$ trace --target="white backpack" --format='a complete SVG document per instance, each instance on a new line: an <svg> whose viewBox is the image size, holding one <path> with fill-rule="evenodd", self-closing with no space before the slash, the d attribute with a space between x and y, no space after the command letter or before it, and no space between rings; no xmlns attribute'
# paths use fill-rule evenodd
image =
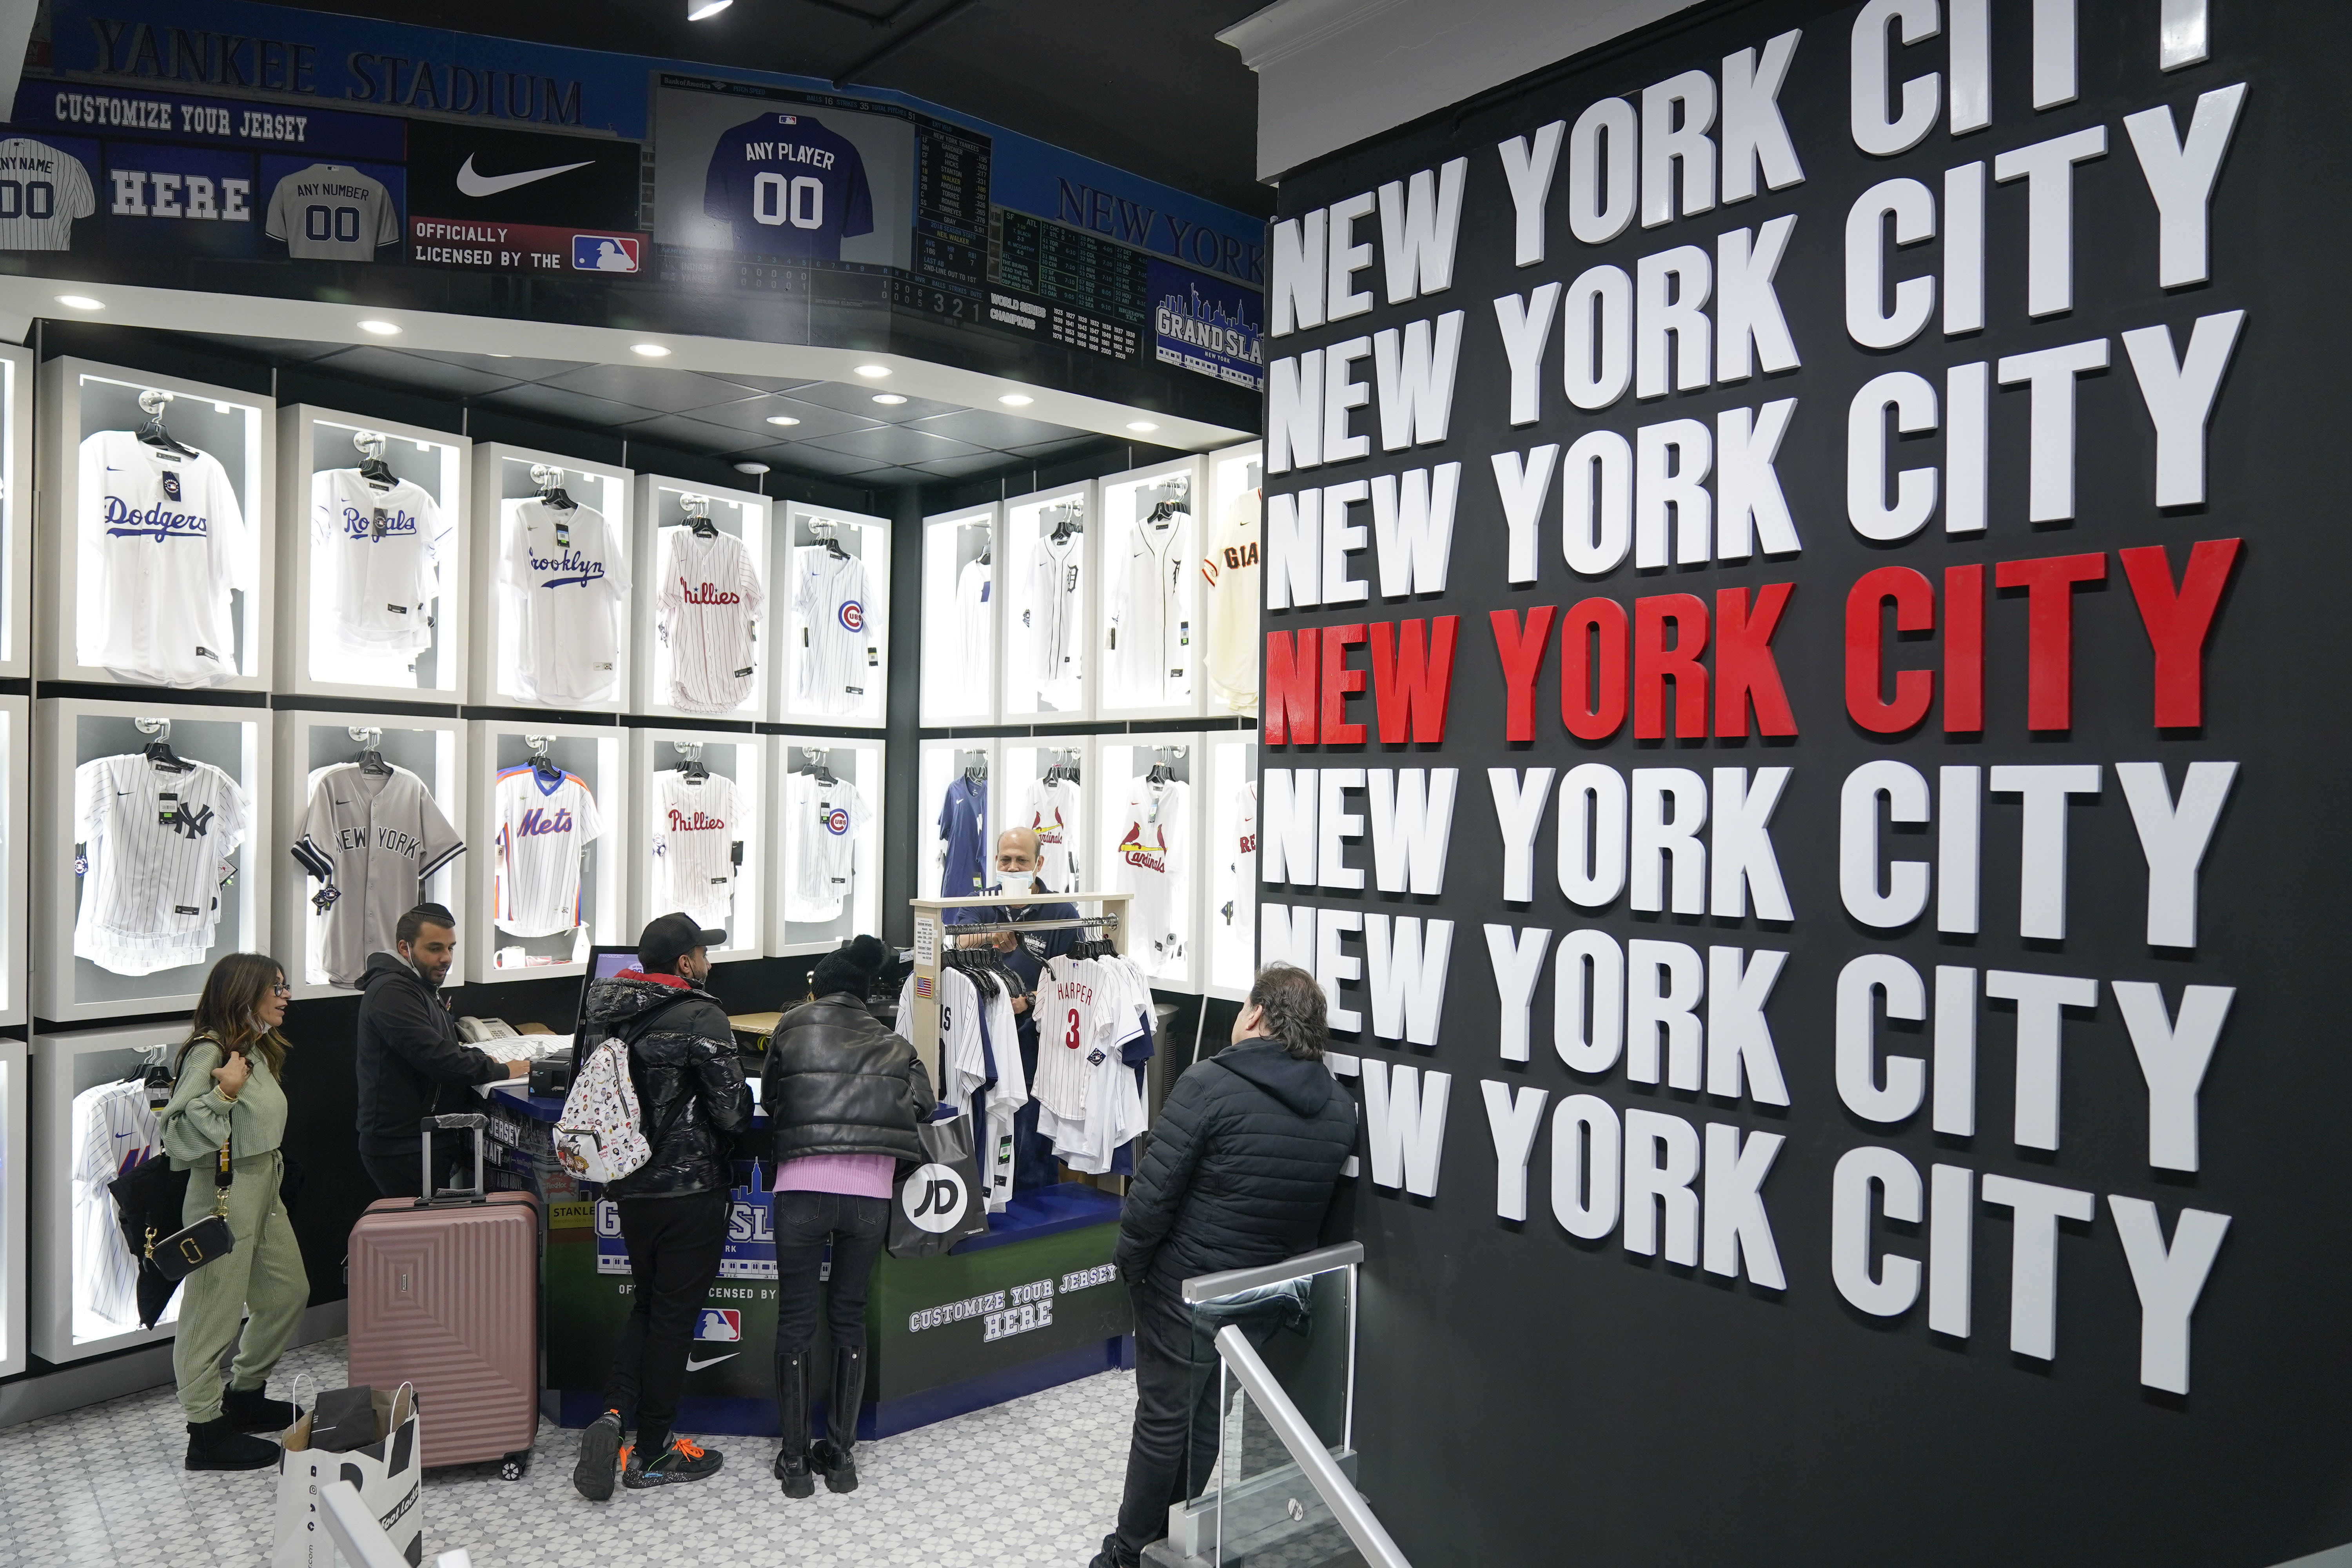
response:
<svg viewBox="0 0 2352 1568"><path fill-rule="evenodd" d="M616 1037L603 1043L583 1061L569 1092L552 1140L558 1162L580 1179L606 1184L634 1173L651 1158L652 1149L643 1131L641 1110L628 1069L628 1041Z"/></svg>

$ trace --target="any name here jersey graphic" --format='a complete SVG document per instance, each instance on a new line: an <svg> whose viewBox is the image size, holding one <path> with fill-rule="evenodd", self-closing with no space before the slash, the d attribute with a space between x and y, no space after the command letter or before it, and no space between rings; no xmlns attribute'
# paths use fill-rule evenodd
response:
<svg viewBox="0 0 2352 1568"><path fill-rule="evenodd" d="M581 777L566 771L549 780L530 765L504 769L495 780L492 816L496 839L495 884L496 925L512 935L532 939L571 931L580 925L581 853L605 830L593 792Z"/></svg>
<svg viewBox="0 0 2352 1568"><path fill-rule="evenodd" d="M842 239L873 232L872 201L862 157L854 144L807 114L764 113L719 135L706 175L705 215L731 227L737 252L780 258L838 261Z"/></svg>
<svg viewBox="0 0 2352 1568"><path fill-rule="evenodd" d="M764 607L764 591L751 555L738 537L722 531L703 537L689 527L669 529L662 584L656 603L656 627L669 654L668 700L674 706L698 712L715 713L733 711L752 697L756 676L755 626Z"/></svg>
<svg viewBox="0 0 2352 1568"><path fill-rule="evenodd" d="M402 229L397 205L383 182L346 165L314 164L280 178L268 201L264 234L286 244L289 258L372 261L378 247L399 244Z"/></svg>
<svg viewBox="0 0 2352 1568"><path fill-rule="evenodd" d="M79 159L55 147L22 137L0 141L0 250L63 250L70 248L73 221L95 214L95 196L87 168Z"/></svg>
<svg viewBox="0 0 2352 1568"><path fill-rule="evenodd" d="M184 455L143 444L130 431L113 430L92 435L80 444L77 655L80 664L102 667L124 679L176 687L206 687L236 674L230 593L252 586L252 548L234 489L219 461L205 452Z"/></svg>

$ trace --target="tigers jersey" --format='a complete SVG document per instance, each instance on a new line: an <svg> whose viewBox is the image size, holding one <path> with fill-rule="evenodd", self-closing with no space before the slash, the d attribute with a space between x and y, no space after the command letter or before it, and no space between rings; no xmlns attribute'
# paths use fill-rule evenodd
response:
<svg viewBox="0 0 2352 1568"><path fill-rule="evenodd" d="M1119 816L1124 825L1118 838L1111 872L1112 889L1134 893L1129 955L1146 974L1158 973L1182 955L1185 945L1184 891L1189 866L1189 784L1179 779L1158 785L1138 777Z"/></svg>
<svg viewBox="0 0 2352 1568"><path fill-rule="evenodd" d="M286 244L289 258L372 261L378 247L401 242L402 227L399 212L388 189L379 181L348 166L315 163L282 177L272 192L266 212L264 235Z"/></svg>
<svg viewBox="0 0 2352 1568"><path fill-rule="evenodd" d="M656 603L656 628L668 652L668 700L673 706L700 713L732 713L753 697L756 673L755 626L764 605L764 592L752 559L740 539L722 531L705 537L689 527L668 529L662 583Z"/></svg>
<svg viewBox="0 0 2352 1568"><path fill-rule="evenodd" d="M651 810L652 871L649 912L656 916L679 910L690 915L701 930L730 931L737 871L732 846L744 837L735 781L715 773L698 782L673 769L655 775Z"/></svg>
<svg viewBox="0 0 2352 1568"><path fill-rule="evenodd" d="M255 574L253 545L234 489L219 460L205 452L187 456L142 443L130 431L110 430L89 437L80 444L77 656L79 663L103 667L125 680L174 687L207 687L236 674L231 590L252 590Z"/></svg>
<svg viewBox="0 0 2352 1568"><path fill-rule="evenodd" d="M621 607L626 601L630 582L615 531L599 511L591 507L554 508L535 497L506 503L499 579L514 596L509 605L517 611L514 676L523 697L557 705L609 700L618 689Z"/></svg>
<svg viewBox="0 0 2352 1568"><path fill-rule="evenodd" d="M1037 837L1040 860L1037 879L1046 892L1068 892L1077 886L1081 822L1081 791L1076 784L1062 778L1049 783L1040 778L1029 784L1021 819Z"/></svg>
<svg viewBox="0 0 2352 1568"><path fill-rule="evenodd" d="M313 901L324 910L323 967L331 984L355 988L372 953L394 951L395 928L401 915L421 900L424 880L464 853L465 845L417 774L394 766L388 776L370 773L354 763L324 769L312 785L299 838L290 851L306 873L322 883Z"/></svg>
<svg viewBox="0 0 2352 1568"><path fill-rule="evenodd" d="M1032 676L1040 689L1079 676L1083 618L1081 534L1073 531L1057 542L1050 532L1040 536L1032 550L1030 595L1023 618L1028 630Z"/></svg>
<svg viewBox="0 0 2352 1568"><path fill-rule="evenodd" d="M1226 510L1212 550L1202 559L1202 575L1206 585L1207 666L1213 691L1231 710L1245 711L1255 708L1258 689L1261 492L1254 488L1237 497Z"/></svg>
<svg viewBox="0 0 2352 1568"><path fill-rule="evenodd" d="M119 974L138 975L203 963L213 942L218 910L217 896L229 859L246 837L249 824L249 801L237 783L213 764L195 762L186 773L161 768L142 753L95 759L76 768L75 836L87 859L74 934L74 952Z"/></svg>
<svg viewBox="0 0 2352 1568"><path fill-rule="evenodd" d="M855 785L843 779L822 785L812 773L793 773L787 777L785 826L788 865L786 919L796 921L830 921L839 918L842 902L853 889L856 847L871 817L866 805Z"/></svg>
<svg viewBox="0 0 2352 1568"><path fill-rule="evenodd" d="M56 148L23 137L0 141L0 250L69 250L73 221L95 213L94 193L86 167L75 157Z"/></svg>
<svg viewBox="0 0 2352 1568"><path fill-rule="evenodd" d="M587 845L603 836L604 828L593 792L578 775L564 772L550 783L529 764L503 770L494 783L492 819L495 832L494 913L496 926L516 936L535 939L578 928L582 855Z"/></svg>
<svg viewBox="0 0 2352 1568"><path fill-rule="evenodd" d="M1128 557L1114 582L1114 595L1109 613L1111 626L1111 685L1127 702L1150 705L1181 700L1191 695L1192 631L1188 587L1190 517L1180 510L1156 523L1139 521L1130 537Z"/></svg>
<svg viewBox="0 0 2352 1568"><path fill-rule="evenodd" d="M318 471L312 478L311 524L315 584L325 590L313 613L331 605L332 638L338 647L359 653L420 650L432 645L431 607L438 595L438 564L446 538L438 504L423 488L404 479L387 489L375 487L352 468Z"/></svg>
<svg viewBox="0 0 2352 1568"><path fill-rule="evenodd" d="M795 686L797 710L824 714L858 712L875 706L869 683L878 668L879 644L870 626L871 579L861 559L818 545L795 550L793 610L800 637Z"/></svg>

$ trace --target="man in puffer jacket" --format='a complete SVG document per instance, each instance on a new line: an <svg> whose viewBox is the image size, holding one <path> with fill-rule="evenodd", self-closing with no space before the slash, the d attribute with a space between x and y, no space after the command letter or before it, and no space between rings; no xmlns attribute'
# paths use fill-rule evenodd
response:
<svg viewBox="0 0 2352 1568"><path fill-rule="evenodd" d="M1275 1263L1312 1248L1357 1132L1356 1107L1323 1061L1328 1034L1324 995L1312 976L1293 965L1275 964L1263 969L1236 1020L1228 1049L1185 1070L1166 1102L1124 1209L1115 1262L1132 1297L1136 1324L1138 1405L1118 1526L1091 1568L1135 1568L1143 1546L1166 1535L1170 1506L1190 1496L1191 1450L1201 1377L1214 1386L1214 1351L1181 1299L1181 1282L1192 1276Z"/></svg>
<svg viewBox="0 0 2352 1568"><path fill-rule="evenodd" d="M629 1069L651 1154L643 1165L609 1184L634 1277L633 1310L624 1327L605 1389L606 1411L583 1433L574 1486L593 1501L610 1499L617 1459L624 1486L637 1489L705 1479L721 1468L722 1456L671 1434L698 1311L719 1268L729 1223L730 1139L751 1125L751 1104L724 1009L703 986L711 970L706 949L724 944L723 932L701 931L688 915L674 912L653 921L639 937L637 966L593 984L583 1005L583 1054L617 1035L630 1042ZM636 1441L624 1452L622 1411L636 1408Z"/></svg>

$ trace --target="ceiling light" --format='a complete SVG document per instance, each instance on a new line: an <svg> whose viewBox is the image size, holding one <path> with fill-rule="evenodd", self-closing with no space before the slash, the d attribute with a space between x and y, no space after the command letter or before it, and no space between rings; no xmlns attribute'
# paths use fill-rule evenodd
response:
<svg viewBox="0 0 2352 1568"><path fill-rule="evenodd" d="M1126 426L1129 430L1140 434L1146 434L1157 431L1159 426L1152 421L1129 421Z"/></svg>
<svg viewBox="0 0 2352 1568"><path fill-rule="evenodd" d="M88 311L99 310L104 308L103 302L92 297L76 294L56 296L57 302L73 310Z"/></svg>
<svg viewBox="0 0 2352 1568"><path fill-rule="evenodd" d="M1001 395L998 400L1002 405L1017 407L1029 405L1034 402L1034 398L1027 395L1015 393Z"/></svg>
<svg viewBox="0 0 2352 1568"><path fill-rule="evenodd" d="M690 22L697 22L709 18L729 8L734 0L690 0L686 18Z"/></svg>
<svg viewBox="0 0 2352 1568"><path fill-rule="evenodd" d="M361 330L373 335L385 337L399 335L403 330L396 323L380 320L366 320L357 323Z"/></svg>
<svg viewBox="0 0 2352 1568"><path fill-rule="evenodd" d="M856 367L856 374L861 376L870 378L879 378L886 377L892 374L891 370L887 367L877 364L866 364Z"/></svg>
<svg viewBox="0 0 2352 1568"><path fill-rule="evenodd" d="M886 393L874 395L873 401L878 405L897 405L905 404L908 400L904 395Z"/></svg>
<svg viewBox="0 0 2352 1568"><path fill-rule="evenodd" d="M750 475L761 475L771 470L769 465L756 461L742 461L733 464L735 470Z"/></svg>
<svg viewBox="0 0 2352 1568"><path fill-rule="evenodd" d="M514 357L510 354L491 353L488 354L487 357L504 359L509 359Z"/></svg>
<svg viewBox="0 0 2352 1568"><path fill-rule="evenodd" d="M647 358L661 358L669 356L672 351L665 346L654 343L639 343L631 345L631 352Z"/></svg>
<svg viewBox="0 0 2352 1568"><path fill-rule="evenodd" d="M766 416L766 422L773 426L797 426L801 421L793 416Z"/></svg>

